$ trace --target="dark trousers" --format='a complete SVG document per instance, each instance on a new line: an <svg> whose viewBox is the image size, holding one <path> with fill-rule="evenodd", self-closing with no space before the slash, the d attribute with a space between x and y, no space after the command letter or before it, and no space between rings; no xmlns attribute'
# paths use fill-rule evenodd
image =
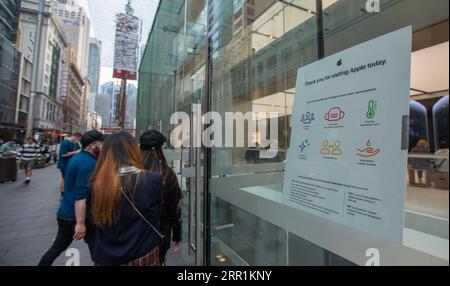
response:
<svg viewBox="0 0 450 286"><path fill-rule="evenodd" d="M58 218L58 230L56 238L50 248L44 255L39 262L38 266L51 266L56 259L65 251L67 250L73 241L73 237L75 232L76 221L72 221L64 220ZM95 236L93 227L88 223L86 223L86 235L84 238L84 240L88 245L91 256L91 260L93 256L94 244L94 240Z"/></svg>

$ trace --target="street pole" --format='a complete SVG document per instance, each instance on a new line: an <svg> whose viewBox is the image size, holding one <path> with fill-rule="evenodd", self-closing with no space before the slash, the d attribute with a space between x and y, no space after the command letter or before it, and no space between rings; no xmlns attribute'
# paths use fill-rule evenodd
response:
<svg viewBox="0 0 450 286"><path fill-rule="evenodd" d="M121 101L120 110L121 114L120 115L120 123L121 131L125 131L126 123L126 115L127 95L127 91L126 93L127 85L127 80L126 78L121 80L121 88L120 93L121 91L121 98L120 96Z"/></svg>
<svg viewBox="0 0 450 286"><path fill-rule="evenodd" d="M34 136L34 101L37 91L37 84L38 64L40 53L41 40L42 24L42 16L44 9L45 4L45 0L38 0L38 15L35 37L33 53L33 66L31 78L32 85L30 95L28 111L27 123L26 138Z"/></svg>

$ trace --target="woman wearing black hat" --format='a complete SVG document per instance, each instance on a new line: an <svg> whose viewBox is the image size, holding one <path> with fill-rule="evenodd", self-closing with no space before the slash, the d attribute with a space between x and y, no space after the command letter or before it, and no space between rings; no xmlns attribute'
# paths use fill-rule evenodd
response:
<svg viewBox="0 0 450 286"><path fill-rule="evenodd" d="M161 229L164 234L165 239L162 240L160 244L160 262L162 265L165 261L166 252L171 248L171 239L172 241L172 246L175 252L180 251L181 239L181 210L180 205L181 195L181 191L176 174L168 165L162 149L167 140L166 137L159 132L154 130L151 130L144 133L140 138L140 147L143 159L143 165L144 169L150 172L159 173L162 175L164 188L163 193L163 197L161 209Z"/></svg>
<svg viewBox="0 0 450 286"><path fill-rule="evenodd" d="M96 234L94 248L94 261L97 266L159 266L159 242L163 236L160 231L160 203L162 199L163 183L161 175L157 173L150 173L143 170L140 150L133 137L125 131L108 136L103 145L97 166L92 178L92 187L88 202L91 207L92 220L96 227Z"/></svg>

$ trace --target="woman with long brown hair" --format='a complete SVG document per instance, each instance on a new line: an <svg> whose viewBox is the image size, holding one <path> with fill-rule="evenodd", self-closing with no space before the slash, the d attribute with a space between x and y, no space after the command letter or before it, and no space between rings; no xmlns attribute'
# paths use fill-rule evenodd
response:
<svg viewBox="0 0 450 286"><path fill-rule="evenodd" d="M97 226L94 250L94 262L100 266L159 266L159 243L162 236L160 232L160 207L163 186L161 174L157 173L151 173L143 171L142 160L138 145L134 141L133 137L127 133L123 132L108 136L104 143L98 162L97 167L92 178L92 189L89 203L91 207L92 222Z"/></svg>
<svg viewBox="0 0 450 286"><path fill-rule="evenodd" d="M168 165L162 149L167 140L161 133L155 130L152 130L144 132L140 138L140 147L143 159L143 168L149 172L160 173L163 178L163 182L164 188L161 209L161 230L164 235L164 239L160 242L160 262L164 264L167 251L171 248L171 240L173 250L176 252L180 250L181 240L181 210L180 205L181 195L181 191L176 174Z"/></svg>

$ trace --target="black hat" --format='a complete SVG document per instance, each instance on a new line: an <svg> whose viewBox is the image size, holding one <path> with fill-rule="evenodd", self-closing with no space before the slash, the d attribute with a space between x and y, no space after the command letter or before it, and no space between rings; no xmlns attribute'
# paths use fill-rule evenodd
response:
<svg viewBox="0 0 450 286"><path fill-rule="evenodd" d="M143 150L154 150L162 148L163 145L167 142L167 138L162 134L158 131L154 130L150 130L143 133L140 138L140 148Z"/></svg>
<svg viewBox="0 0 450 286"><path fill-rule="evenodd" d="M92 130L84 134L81 138L80 143L82 144L82 148L84 149L86 148L91 144L96 141L103 141L105 138L105 136L100 132L96 130Z"/></svg>

